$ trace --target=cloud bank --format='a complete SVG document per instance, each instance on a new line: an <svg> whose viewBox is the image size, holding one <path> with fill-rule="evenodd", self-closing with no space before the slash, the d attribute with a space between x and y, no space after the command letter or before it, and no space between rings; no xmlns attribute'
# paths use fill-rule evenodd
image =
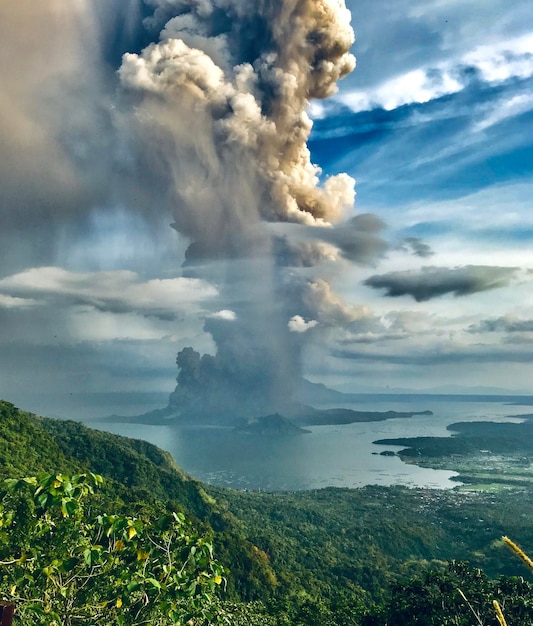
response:
<svg viewBox="0 0 533 626"><path fill-rule="evenodd" d="M92 273L73 273L57 267L40 267L10 276L0 280L0 294L7 307L24 306L35 304L57 307L85 305L103 312L127 313L171 319L187 308L213 299L217 294L216 288L200 279L181 277L170 279L155 279L144 281L134 272L127 270Z"/></svg>

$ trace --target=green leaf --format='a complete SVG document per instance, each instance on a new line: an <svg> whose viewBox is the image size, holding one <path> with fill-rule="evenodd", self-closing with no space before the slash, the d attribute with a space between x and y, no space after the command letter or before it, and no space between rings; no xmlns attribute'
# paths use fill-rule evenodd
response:
<svg viewBox="0 0 533 626"><path fill-rule="evenodd" d="M62 510L64 517L68 517L74 514L81 506L74 500L68 499L62 499Z"/></svg>
<svg viewBox="0 0 533 626"><path fill-rule="evenodd" d="M135 581L131 581L127 586L126 588L128 593L132 593L136 591L140 588L140 586L139 582Z"/></svg>
<svg viewBox="0 0 533 626"><path fill-rule="evenodd" d="M40 507L42 508L46 508L48 502L49 496L50 495L44 492L38 496L37 501Z"/></svg>
<svg viewBox="0 0 533 626"><path fill-rule="evenodd" d="M159 590L161 589L161 584L154 578L148 578L147 577L146 582L150 583L153 587Z"/></svg>
<svg viewBox="0 0 533 626"><path fill-rule="evenodd" d="M78 560L76 557L72 557L67 559L62 563L61 569L65 571L65 572L69 572L73 570L76 566L78 564Z"/></svg>
<svg viewBox="0 0 533 626"><path fill-rule="evenodd" d="M100 555L100 550L95 547L91 547L93 548L88 548L84 550L83 554L85 563L91 568L98 560Z"/></svg>

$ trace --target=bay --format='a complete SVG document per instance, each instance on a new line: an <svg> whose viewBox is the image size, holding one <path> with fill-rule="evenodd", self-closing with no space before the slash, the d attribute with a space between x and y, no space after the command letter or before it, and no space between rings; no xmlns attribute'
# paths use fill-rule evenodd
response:
<svg viewBox="0 0 533 626"><path fill-rule="evenodd" d="M116 423L99 424L98 428L126 436L146 440L170 452L178 465L191 475L203 481L217 485L241 489L276 491L283 490L309 490L332 486L354 488L366 485L402 485L413 487L446 489L455 487L458 483L453 481L454 472L428 469L404 463L396 456L383 456L378 453L384 450L398 451L401 447L375 445L374 440L386 438L426 436L452 436L447 426L458 421L520 421L508 415L528 412L523 407L509 406L506 402L513 402L513 397L505 398L506 403L492 397L422 396L411 395L401 398L395 396L393 402L386 396L364 396L353 402L333 406L361 411L416 411L431 410L434 415L423 415L377 422L364 422L338 426L317 426L309 428L310 434L286 437L260 437L233 432L231 428L157 426Z"/></svg>

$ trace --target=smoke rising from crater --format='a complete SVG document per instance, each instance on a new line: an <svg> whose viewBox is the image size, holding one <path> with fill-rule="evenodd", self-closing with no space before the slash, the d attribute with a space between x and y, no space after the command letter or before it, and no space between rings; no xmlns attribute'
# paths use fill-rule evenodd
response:
<svg viewBox="0 0 533 626"><path fill-rule="evenodd" d="M381 227L367 218L353 220L354 180L343 173L326 178L312 161L307 142L313 124L306 112L310 100L334 95L339 81L356 67L350 51L354 35L344 0L282 0L81 0L66 7L55 0L40 8L39 20L25 20L32 6L25 0L18 7L4 8L6 23L16 23L30 41L38 40L39 27L47 30L46 46L26 57L42 63L42 74L21 89L16 36L6 31L0 50L12 52L13 64L2 70L6 96L0 100L0 112L17 123L3 125L4 140L28 149L17 152L17 176L6 177L0 212L19 224L21 233L30 220L42 222L44 243L34 264L56 265L58 253L51 244L84 229L94 215L130 211L155 232L169 222L187 241L183 276L208 280L220 294L205 321L205 331L212 337L216 353L201 356L193 349L180 352L178 385L170 400L175 415L263 413L284 408L300 375L303 345L333 318L351 319L326 282L333 265L346 262L367 263L386 249L378 233ZM38 173L39 184L27 191L24 182ZM15 256L19 239L5 242ZM327 297L311 297L319 284ZM24 197L15 212L12 207L17 197ZM32 136L31 127L44 129Z"/></svg>
<svg viewBox="0 0 533 626"><path fill-rule="evenodd" d="M332 225L350 216L354 200L354 181L343 173L321 182L319 168L312 164L307 142L313 124L305 111L311 98L325 98L335 93L337 81L353 70L356 61L349 51L354 39L347 10L341 0L177 0L150 0L155 12L144 23L159 33L159 40L146 46L140 53L125 53L118 73L122 87L136 105L136 131L139 142L152 151L152 159L163 169L174 211L174 227L191 241L185 259L190 274L215 276L231 316L207 318L205 328L216 344L216 355L202 355L187 347L178 356L178 384L169 405L177 415L228 417L282 410L291 403L292 388L300 376L302 333L294 332L300 311L282 255L276 254L280 244L266 223L285 222L324 229L324 237L291 246L291 257L301 255L320 263L325 245ZM320 320L306 322L306 330L316 326ZM236 299L235 286L246 296Z"/></svg>
<svg viewBox="0 0 533 626"><path fill-rule="evenodd" d="M354 57L348 53L354 35L347 21L347 12L337 0L294 0L283 2L207 1L151 2L155 7L154 17L148 23L161 25L160 41L149 45L139 54L126 53L118 73L123 87L143 96L137 119L146 142L159 140L153 148L166 165L173 186L176 228L197 244L196 253L200 256L243 255L243 246L257 244L255 227L261 220L322 224L341 220L354 203L354 181L343 173L319 184L320 170L311 163L307 142L312 124L305 110L310 99L330 96L336 89L336 81L354 68Z"/></svg>

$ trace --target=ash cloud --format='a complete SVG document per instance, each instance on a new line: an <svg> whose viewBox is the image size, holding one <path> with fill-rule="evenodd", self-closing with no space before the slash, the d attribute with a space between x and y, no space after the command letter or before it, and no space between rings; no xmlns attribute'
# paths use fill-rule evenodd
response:
<svg viewBox="0 0 533 626"><path fill-rule="evenodd" d="M152 22L163 25L159 42L150 44L139 54L125 53L118 75L125 90L141 99L137 117L139 138L163 167L170 182L176 230L193 240L195 257L242 256L250 246L256 247L261 237L256 228L260 221L287 221L305 224L325 224L342 220L354 203L354 181L344 173L329 178L319 185L320 170L311 163L307 142L312 124L305 111L309 100L329 96L336 91L336 81L353 69L354 59L349 53L354 34L346 20L347 13L336 0L295 0L283 3L235 1L207 2L151 2L155 9Z"/></svg>
<svg viewBox="0 0 533 626"><path fill-rule="evenodd" d="M0 234L1 254L5 257L4 276L19 276L23 257L33 268L59 266L64 240L81 241L95 216L129 212L156 238L169 221L188 244L182 276L189 286L212 283L217 297L202 313L205 331L212 337L217 353L201 355L192 348L180 352L178 384L170 403L176 415L229 415L237 412L270 412L287 404L300 374L303 345L312 327L355 319L359 313L342 303L315 267L341 260L368 264L387 249L381 237L382 224L371 216L352 217L356 182L345 173L323 178L320 168L312 163L307 143L313 124L306 112L310 101L329 97L337 91L337 81L353 71L356 61L349 51L355 38L343 0L128 0L85 0L69 5L53 0L36 8L26 0L0 9L0 52L9 61L2 65L1 142L10 152L10 161L0 169L0 215L10 226L11 239ZM77 301L119 313L135 307L135 302L79 286L67 293L57 285L45 297L70 304ZM2 297L11 307L37 290L33 287L24 291L11 290ZM127 292L142 304L141 276L133 278ZM150 302L144 308L145 315L166 315L167 307ZM28 42L41 42L18 55L21 32ZM309 269L305 279L291 273L296 267ZM274 226L292 226L280 237ZM156 294L164 286L146 280ZM91 280L104 276L93 270Z"/></svg>
<svg viewBox="0 0 533 626"><path fill-rule="evenodd" d="M358 265L369 265L384 256L389 247L389 243L382 238L381 233L385 228L385 224L376 216L372 214L359 214L339 224L324 226L305 227L293 225L277 225L271 229L277 235L274 241L277 255L281 258L284 265L296 267L312 267L324 262L337 262L342 259Z"/></svg>
<svg viewBox="0 0 533 626"><path fill-rule="evenodd" d="M202 355L191 347L186 347L178 353L176 363L179 370L176 389L170 396L167 413L183 421L207 420L211 422L230 422L240 417L267 414L273 411L283 411L291 407L294 382L300 365L299 360L300 351L298 338L280 328L274 332L258 336L258 328L263 324L272 329L272 315L264 315L260 319L250 318L237 321L214 317L206 319L205 330L211 334L217 346L216 355L206 354Z"/></svg>
<svg viewBox="0 0 533 626"><path fill-rule="evenodd" d="M119 206L142 216L146 232L158 230L161 220L170 221L159 192L156 196L142 163L141 152L133 149L131 116L117 97L116 65L125 51L140 45L148 38L142 23L145 11L141 0L110 0L104 3L96 0L80 0L74 3L52 0L42 3L21 0L16 3L3 3L0 7L0 80L2 87L0 98L0 221L0 257L2 274L14 273L24 267L55 265L72 242L81 242L95 212L112 213Z"/></svg>
<svg viewBox="0 0 533 626"><path fill-rule="evenodd" d="M333 227L351 216L354 200L354 181L344 173L321 180L321 170L311 162L307 141L313 124L305 111L311 99L328 97L337 91L336 82L354 69L355 61L349 50L354 40L347 9L339 0L290 0L283 2L241 0L168 2L152 0L153 15L144 22L159 38L139 52L125 54L118 72L125 99L135 105L134 138L149 156L144 161L158 164L173 211L174 228L191 242L185 257L189 276L208 276L216 281L223 310L233 311L234 316L213 315L206 318L204 329L214 340L217 354L201 354L189 347L178 353L178 384L170 399L169 410L178 418L196 417L224 420L234 417L282 410L291 404L292 391L300 375L303 335L320 321L320 311L312 311L312 303L299 298L287 269L296 264L310 268L339 253L355 261L375 255L378 228L365 219L357 226L349 224L346 234ZM306 242L277 238L267 224L286 223L316 231Z"/></svg>
<svg viewBox="0 0 533 626"><path fill-rule="evenodd" d="M419 271L401 271L378 275L374 275L363 281L365 285L375 289L384 289L387 297L411 296L418 302L427 301L448 294L452 294L456 296L466 296L485 291L508 286L519 268L483 266L465 266L456 268L424 267Z"/></svg>

